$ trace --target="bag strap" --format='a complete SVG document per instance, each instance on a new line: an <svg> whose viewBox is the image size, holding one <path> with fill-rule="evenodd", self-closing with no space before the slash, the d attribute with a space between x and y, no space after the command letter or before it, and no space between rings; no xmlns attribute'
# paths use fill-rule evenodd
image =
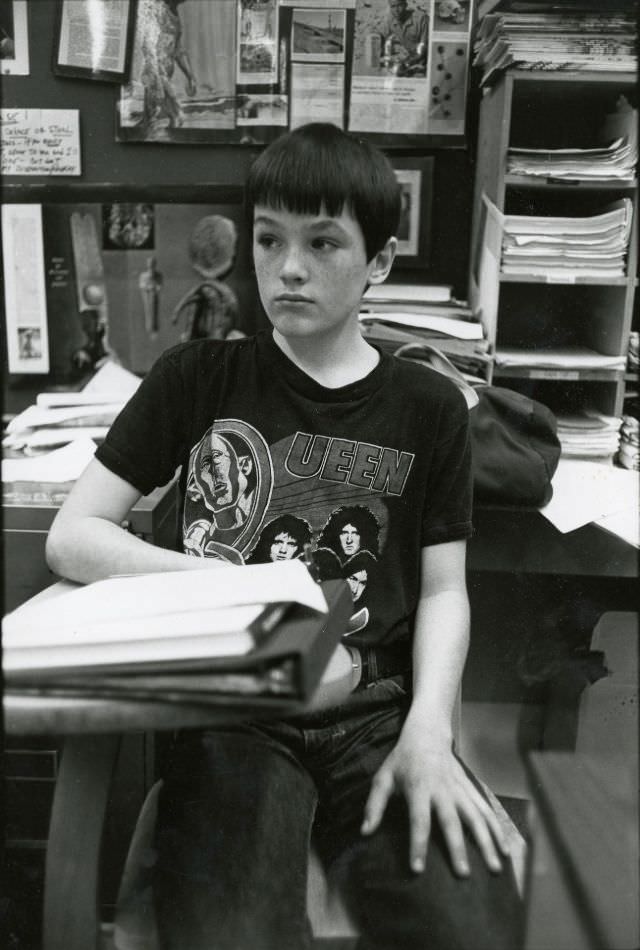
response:
<svg viewBox="0 0 640 950"><path fill-rule="evenodd" d="M462 373L451 361L447 356L431 344L425 343L412 342L403 344L394 352L395 356L419 362L425 362L433 369L452 380L464 396L468 409L472 409L478 404L479 400L477 392L467 381Z"/></svg>

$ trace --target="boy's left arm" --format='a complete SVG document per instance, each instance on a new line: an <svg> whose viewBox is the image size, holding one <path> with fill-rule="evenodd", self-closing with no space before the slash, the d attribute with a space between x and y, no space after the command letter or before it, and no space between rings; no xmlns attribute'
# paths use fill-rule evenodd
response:
<svg viewBox="0 0 640 950"><path fill-rule="evenodd" d="M424 868L432 817L436 818L442 828L456 873L465 877L469 870L462 825L466 824L475 838L489 868L499 872L501 864L496 845L506 856L508 849L498 822L491 808L470 780L453 752L452 721L469 641L469 607L465 576L466 541L454 541L422 548L421 593L416 617L413 653L414 679L412 704L397 744L374 777L366 806L362 831L366 834L373 832L379 825L390 796L395 793L403 794L407 801L411 827L409 860L413 870L420 873Z"/></svg>

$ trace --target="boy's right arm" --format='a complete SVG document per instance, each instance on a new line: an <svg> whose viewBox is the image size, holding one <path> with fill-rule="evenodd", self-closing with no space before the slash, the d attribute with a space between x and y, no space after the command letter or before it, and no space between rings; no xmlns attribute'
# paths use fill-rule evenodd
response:
<svg viewBox="0 0 640 950"><path fill-rule="evenodd" d="M49 567L58 575L77 582L86 583L116 575L164 571L198 569L221 566L223 562L210 558L203 559L158 547L133 535L121 526L131 508L141 496L140 492L129 483L113 473L97 460L93 459L78 480L54 520L46 544L46 558Z"/></svg>

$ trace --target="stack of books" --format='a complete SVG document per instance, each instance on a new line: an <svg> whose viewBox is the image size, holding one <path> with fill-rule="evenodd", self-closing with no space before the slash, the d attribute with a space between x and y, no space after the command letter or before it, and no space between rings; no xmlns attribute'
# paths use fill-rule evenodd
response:
<svg viewBox="0 0 640 950"><path fill-rule="evenodd" d="M527 4L530 12L490 12L481 19L476 35L474 65L483 69L481 84L486 85L496 78L500 72L509 67L528 70L562 70L569 71L588 70L634 72L637 67L635 14L628 4L613 1L597 7L580 1L566 0L562 4L550 3Z"/></svg>
<svg viewBox="0 0 640 950"><path fill-rule="evenodd" d="M231 566L113 578L66 590L56 596L40 596L3 618L3 674L6 688L12 692L97 698L206 704L297 702L308 699L319 681L352 612L352 599L345 581L316 583L301 560L241 567Z"/></svg>
<svg viewBox="0 0 640 950"><path fill-rule="evenodd" d="M610 279L626 276L626 258L631 230L633 207L630 198L623 198L613 203L601 214L583 217L561 217L525 215L504 215L503 222L502 255L501 269L504 274L522 276L538 276L548 279L574 281L580 278Z"/></svg>
<svg viewBox="0 0 640 950"><path fill-rule="evenodd" d="M624 468L635 471L640 471L640 423L638 419L632 416L624 415L622 418L622 425L620 431L620 445L618 455L616 460L618 464Z"/></svg>
<svg viewBox="0 0 640 950"><path fill-rule="evenodd" d="M619 449L621 418L606 416L597 412L587 410L573 415L557 414L557 432L561 445L561 456L567 458L580 458L611 463Z"/></svg>
<svg viewBox="0 0 640 950"><path fill-rule="evenodd" d="M363 336L390 353L407 343L427 343L444 353L470 381L485 382L490 363L489 344L484 335L483 327L466 302L453 297L451 287L447 285L407 284L389 284L369 286L362 299L359 318Z"/></svg>

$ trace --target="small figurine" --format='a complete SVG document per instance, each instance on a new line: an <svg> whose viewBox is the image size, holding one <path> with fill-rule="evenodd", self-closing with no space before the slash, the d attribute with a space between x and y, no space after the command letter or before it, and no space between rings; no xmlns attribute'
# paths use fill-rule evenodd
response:
<svg viewBox="0 0 640 950"><path fill-rule="evenodd" d="M189 241L188 256L193 269L206 279L186 293L174 309L172 323L177 323L183 311L189 309L186 328L181 335L182 342L198 339L209 338L221 340L245 336L234 327L238 313L238 303L234 291L221 281L228 274L234 265L237 240L237 232L234 223L224 216L213 215L202 218L196 225Z"/></svg>
<svg viewBox="0 0 640 950"><path fill-rule="evenodd" d="M156 266L156 259L152 255L147 262L147 268L139 274L138 285L142 296L146 331L152 338L157 335L159 324L159 296L163 281L162 275Z"/></svg>

